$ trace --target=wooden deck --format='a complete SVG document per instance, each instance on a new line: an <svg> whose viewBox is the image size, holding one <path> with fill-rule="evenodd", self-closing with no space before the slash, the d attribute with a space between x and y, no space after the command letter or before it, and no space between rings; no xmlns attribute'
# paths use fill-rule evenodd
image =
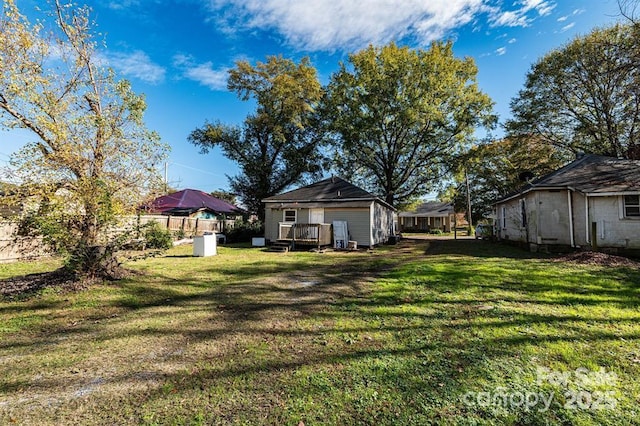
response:
<svg viewBox="0 0 640 426"><path fill-rule="evenodd" d="M295 249L295 245L306 246L316 246L319 248L322 246L331 245L332 241L332 224L308 224L288 222L280 222L279 225L278 240L287 241L291 241Z"/></svg>

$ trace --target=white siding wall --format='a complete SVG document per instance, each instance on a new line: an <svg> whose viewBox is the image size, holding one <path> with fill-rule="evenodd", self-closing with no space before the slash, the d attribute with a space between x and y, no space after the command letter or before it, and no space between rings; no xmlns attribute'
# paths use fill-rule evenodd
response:
<svg viewBox="0 0 640 426"><path fill-rule="evenodd" d="M587 227L588 223L586 216L586 212L585 201L586 197L582 194L577 192L572 192L572 199L573 220L574 228L574 236L576 247L588 247L590 244L588 236L588 231Z"/></svg>
<svg viewBox="0 0 640 426"><path fill-rule="evenodd" d="M640 219L623 218L622 198L617 196L588 197L588 220L584 194L571 192L571 203L572 221L569 220L569 201L567 191L535 191L524 196L527 213L527 227L522 227L520 199L514 199L497 205L497 232L499 238L522 242L545 244L571 245L571 222L573 226L574 244L579 247L588 247L592 242L592 222L596 223L598 247L640 249ZM507 225L503 226L503 206Z"/></svg>
<svg viewBox="0 0 640 426"><path fill-rule="evenodd" d="M371 225L370 218L371 216L369 208L347 208L343 209L335 208L327 208L325 211L325 222L330 224L334 221L346 221L349 235L349 239L357 241L358 246L370 246L373 244L371 240Z"/></svg>
<svg viewBox="0 0 640 426"><path fill-rule="evenodd" d="M589 197L589 206L590 222L596 222L597 232L597 241L598 247L610 247L640 249L640 219L624 218L622 212L622 201L621 197L613 196L607 197Z"/></svg>
<svg viewBox="0 0 640 426"><path fill-rule="evenodd" d="M271 241L275 241L278 239L279 223L284 221L284 210L296 210L296 223L309 223L309 209L300 208L298 209L289 209L271 208L267 202L266 206L265 217L265 238Z"/></svg>
<svg viewBox="0 0 640 426"><path fill-rule="evenodd" d="M539 244L556 244L567 245L571 244L569 228L569 205L567 191L534 191L523 196L498 205L498 222L497 226L499 238L515 241ZM526 226L523 226L522 205L523 201L526 214ZM506 219L506 227L503 220L503 206Z"/></svg>
<svg viewBox="0 0 640 426"><path fill-rule="evenodd" d="M278 224L282 219L282 210L269 208L271 204L267 203L265 213L265 238L270 241L276 241L278 237Z"/></svg>
<svg viewBox="0 0 640 426"><path fill-rule="evenodd" d="M526 230L521 223L522 219L520 205L520 199L513 199L497 205L498 211L497 235L501 239L522 242L527 242L526 235L527 235ZM533 218L531 213L535 216L534 212L528 212L528 222L531 223ZM527 205L532 203L528 202Z"/></svg>
<svg viewBox="0 0 640 426"><path fill-rule="evenodd" d="M378 203L374 203L374 217L372 231L372 240L374 244L382 244L387 242L390 236L394 235L394 212L390 209Z"/></svg>

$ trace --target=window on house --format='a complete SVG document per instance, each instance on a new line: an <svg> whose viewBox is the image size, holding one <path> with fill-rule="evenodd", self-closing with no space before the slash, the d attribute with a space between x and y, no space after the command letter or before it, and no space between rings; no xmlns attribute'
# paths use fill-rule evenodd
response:
<svg viewBox="0 0 640 426"><path fill-rule="evenodd" d="M624 217L640 217L640 195L628 195L624 197Z"/></svg>
<svg viewBox="0 0 640 426"><path fill-rule="evenodd" d="M521 201L520 199L521 219L521 225L522 227L526 227L527 225L527 218L526 207L526 203L524 199L522 199Z"/></svg>
<svg viewBox="0 0 640 426"><path fill-rule="evenodd" d="M295 214L297 213L296 210L284 210L283 217L283 221L286 222L296 222L297 215Z"/></svg>

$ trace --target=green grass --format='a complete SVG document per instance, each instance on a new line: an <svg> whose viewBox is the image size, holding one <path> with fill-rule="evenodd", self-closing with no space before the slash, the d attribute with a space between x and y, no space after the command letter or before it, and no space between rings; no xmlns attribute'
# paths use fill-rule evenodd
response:
<svg viewBox="0 0 640 426"><path fill-rule="evenodd" d="M273 254L249 247L221 247L216 258L192 258L189 247L174 248L166 256L131 263L136 275L120 282L97 285L83 292L60 294L50 291L24 300L0 302L0 424L299 424L534 424L638 424L640 389L640 270L561 263L497 244L470 240L433 242L404 243L370 252ZM540 401L526 409L517 397L555 397L548 411ZM26 272L16 264L13 274Z"/></svg>

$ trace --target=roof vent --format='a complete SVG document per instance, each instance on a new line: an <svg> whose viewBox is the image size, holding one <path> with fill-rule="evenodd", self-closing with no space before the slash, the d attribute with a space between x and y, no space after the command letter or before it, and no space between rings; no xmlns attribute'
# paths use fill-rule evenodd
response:
<svg viewBox="0 0 640 426"><path fill-rule="evenodd" d="M337 197L340 198L341 196L341 192L339 189L337 192Z"/></svg>

